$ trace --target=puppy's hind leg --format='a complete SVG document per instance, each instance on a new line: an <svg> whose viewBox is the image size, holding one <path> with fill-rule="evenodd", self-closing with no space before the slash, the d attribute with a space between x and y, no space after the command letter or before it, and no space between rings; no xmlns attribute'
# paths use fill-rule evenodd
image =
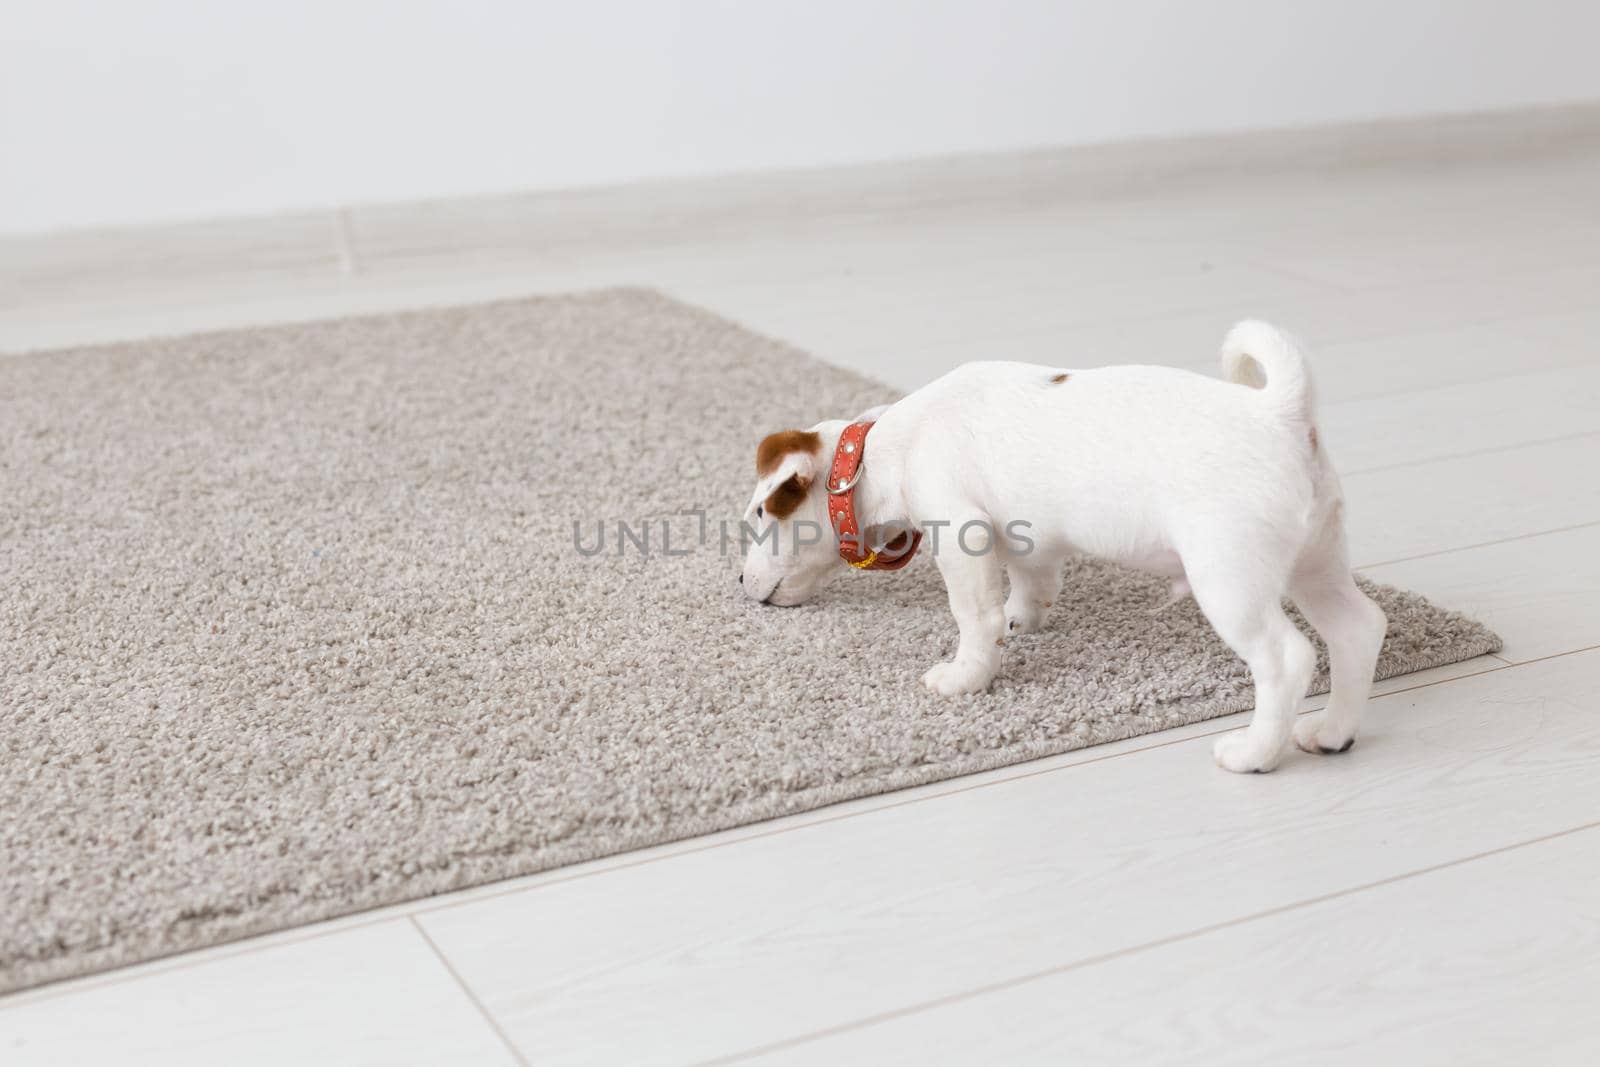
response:
<svg viewBox="0 0 1600 1067"><path fill-rule="evenodd" d="M1041 626L1046 614L1059 594L1064 564L1064 560L1055 555L1032 554L1011 556L1006 559L1006 573L1011 587L1004 608L1008 633L1017 634L1033 632Z"/></svg>
<svg viewBox="0 0 1600 1067"><path fill-rule="evenodd" d="M1327 709L1302 717L1294 730L1297 746L1308 752L1326 754L1345 752L1352 746L1373 684L1375 669L1387 625L1383 610L1357 587L1351 575L1340 514L1336 509L1316 540L1307 549L1291 578L1290 596L1329 647L1331 689Z"/></svg>
<svg viewBox="0 0 1600 1067"><path fill-rule="evenodd" d="M1281 606L1278 587L1265 575L1246 575L1224 565L1185 558L1186 568L1196 601L1221 638L1247 663L1254 681L1256 706L1249 728L1221 736L1214 745L1214 757L1219 766L1233 772L1267 772L1275 768L1286 748L1315 666L1315 655L1309 640L1293 625ZM1252 558L1249 552L1239 552L1235 558Z"/></svg>

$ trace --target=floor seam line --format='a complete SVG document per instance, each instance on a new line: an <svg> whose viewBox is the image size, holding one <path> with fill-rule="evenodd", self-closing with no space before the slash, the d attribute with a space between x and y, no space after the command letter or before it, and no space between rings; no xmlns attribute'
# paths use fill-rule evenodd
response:
<svg viewBox="0 0 1600 1067"><path fill-rule="evenodd" d="M519 1067L530 1067L529 1062L442 950L422 925L415 914L406 917L431 951L503 1044Z"/></svg>
<svg viewBox="0 0 1600 1067"><path fill-rule="evenodd" d="M1593 651L1600 649L1600 645L1592 645L1583 648L1548 654L1544 656L1530 658L1526 660L1505 661L1512 666L1519 667L1544 662L1551 660ZM1496 660L1503 658L1495 655Z"/></svg>
<svg viewBox="0 0 1600 1067"><path fill-rule="evenodd" d="M695 1062L692 1067L721 1067L787 1049L799 1047L826 1038L1014 988L1062 974L1083 969L1305 909L1529 847L1600 828L1598 820L1466 856L1231 919L1213 923L1187 931L967 990L765 1045Z"/></svg>
<svg viewBox="0 0 1600 1067"><path fill-rule="evenodd" d="M1452 462L1459 458L1489 455L1537 447L1556 441L1567 439L1567 437L1554 438L1528 441L1426 459L1408 461L1389 467L1370 468L1340 473L1347 477L1395 468L1424 466L1432 464ZM1586 431L1567 436L1572 438L1593 436L1600 431Z"/></svg>
<svg viewBox="0 0 1600 1067"><path fill-rule="evenodd" d="M1354 477L1362 475L1400 470L1446 460L1471 459L1517 448L1552 444L1600 436L1600 431L1577 431L1572 433L1543 438L1533 439L1512 445L1465 450L1442 456L1402 461L1395 463L1354 469L1340 472L1343 477Z"/></svg>
<svg viewBox="0 0 1600 1067"><path fill-rule="evenodd" d="M1566 526L1548 529L1444 549L1437 550L1375 562L1358 564L1351 569L1357 571L1364 571L1381 567L1505 544L1600 526L1600 520L1592 520Z"/></svg>
<svg viewBox="0 0 1600 1067"><path fill-rule="evenodd" d="M1588 367L1582 352L1569 352L1573 362L1565 364L1556 364L1529 371L1512 371L1504 373L1489 373L1482 377L1473 377L1446 382L1353 393L1319 403L1319 413L1397 397L1408 397L1447 389L1495 385L1511 379L1532 377ZM1338 360L1338 353L1321 357L1320 352L1347 344L1345 342L1334 342L1319 348L1319 360ZM1404 466L1419 462L1432 462L1432 460L1410 460L1396 465ZM1355 342L1356 347L1365 342Z"/></svg>

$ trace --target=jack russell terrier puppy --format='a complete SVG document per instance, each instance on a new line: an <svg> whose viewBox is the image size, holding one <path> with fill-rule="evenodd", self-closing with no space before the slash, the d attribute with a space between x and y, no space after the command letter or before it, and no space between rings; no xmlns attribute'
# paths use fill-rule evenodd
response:
<svg viewBox="0 0 1600 1067"><path fill-rule="evenodd" d="M968 363L895 403L848 422L836 420L769 435L757 449L758 482L745 516L758 539L747 551L741 581L746 595L764 604L791 606L805 602L843 562L862 569L895 569L909 561L924 531L940 527L946 542L934 552L960 633L955 657L928 670L922 682L941 696L984 691L997 671L1004 636L1036 629L1058 593L1066 556L1083 552L1174 579L1174 596L1192 595L1217 633L1247 664L1256 687L1256 711L1248 728L1217 739L1215 762L1234 772L1266 772L1276 767L1291 737L1308 753L1342 753L1353 745L1386 629L1385 615L1352 581L1343 527L1341 484L1317 436L1310 365L1291 337L1266 323L1246 320L1229 332L1220 354L1226 381L1167 367L1125 365L1076 371L1010 362ZM1330 648L1332 691L1326 710L1295 722L1314 669L1314 648L1283 611L1287 595ZM985 531L960 538L956 534L976 522Z"/></svg>

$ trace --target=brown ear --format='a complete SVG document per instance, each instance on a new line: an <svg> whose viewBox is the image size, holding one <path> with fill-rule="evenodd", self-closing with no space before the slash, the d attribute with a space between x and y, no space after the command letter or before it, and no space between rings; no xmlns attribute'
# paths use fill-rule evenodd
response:
<svg viewBox="0 0 1600 1067"><path fill-rule="evenodd" d="M787 518L801 505L813 480L795 475L781 483L765 500L764 507L766 513L777 519Z"/></svg>
<svg viewBox="0 0 1600 1067"><path fill-rule="evenodd" d="M764 477L772 473L787 455L793 452L818 453L821 449L821 435L810 431L786 430L768 435L758 446L756 464L758 477Z"/></svg>

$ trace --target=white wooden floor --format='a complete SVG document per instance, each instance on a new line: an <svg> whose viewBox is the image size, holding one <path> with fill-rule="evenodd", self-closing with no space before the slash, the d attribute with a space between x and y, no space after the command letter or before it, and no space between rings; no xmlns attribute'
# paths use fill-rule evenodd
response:
<svg viewBox="0 0 1600 1067"><path fill-rule="evenodd" d="M909 389L968 358L1019 357L1066 365L1149 360L1209 368L1225 327L1246 314L1277 319L1312 342L1321 378L1324 437L1346 473L1355 554L1364 572L1482 616L1506 637L1504 654L1383 684L1363 740L1346 759L1292 758L1272 776L1228 776L1211 765L1209 736L1242 724L1226 719L22 993L0 1001L0 1064L521 1063L536 1064L1233 1062L1597 1063L1600 1050L1600 137L1579 136L1380 165L1227 169L1161 178L1072 168L1055 155L667 185L600 193L369 209L244 222L0 241L0 351L623 283L651 285Z"/></svg>

